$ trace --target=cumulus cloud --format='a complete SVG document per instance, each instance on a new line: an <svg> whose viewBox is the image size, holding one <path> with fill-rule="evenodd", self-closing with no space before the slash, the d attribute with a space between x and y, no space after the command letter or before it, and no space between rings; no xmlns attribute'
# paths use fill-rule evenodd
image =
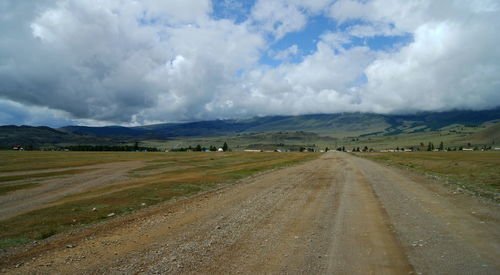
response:
<svg viewBox="0 0 500 275"><path fill-rule="evenodd" d="M252 11L252 19L258 24L259 30L271 33L278 40L288 33L300 30L307 24L307 16L300 9L298 5L291 4L283 0L258 0Z"/></svg>
<svg viewBox="0 0 500 275"><path fill-rule="evenodd" d="M322 36L316 47L314 54L305 57L301 63L286 63L274 69L263 70L259 69L249 73L245 83L250 83L246 88L248 96L244 101L238 103L245 109L258 109L260 114L271 114L275 113L282 114L325 113L355 110L361 99L355 89L356 83L363 70L371 61L373 53L366 47L354 47L347 49L340 45L338 41L344 41L342 34L329 33Z"/></svg>
<svg viewBox="0 0 500 275"><path fill-rule="evenodd" d="M253 65L258 58L259 50L264 44L260 35L250 33L244 25L236 25L226 20L215 21L197 16L189 17L193 6L198 6L200 1L177 1L173 14L167 7L161 9L162 1L131 2L115 1L58 1L51 7L41 11L25 22L24 37L7 36L5 40L22 44L22 48L15 48L7 43L2 44L3 57L0 67L0 96L19 102L44 106L57 110L65 110L76 118L91 118L97 120L137 123L171 120L198 119L203 118L204 106L219 92L219 86L226 85L237 71ZM168 12L168 24L154 23L156 17ZM204 15L211 10L206 7Z"/></svg>
<svg viewBox="0 0 500 275"><path fill-rule="evenodd" d="M381 112L395 112L427 110L446 110L454 108L480 109L498 106L500 101L499 85L500 59L500 52L497 46L500 41L493 26L499 23L499 8L493 1L431 1L409 2L375 0L365 3L348 0L341 0L333 5L330 14L341 21L353 20L357 19L374 24L387 23L393 24L392 31L410 32L413 36L413 42L395 52L380 52L375 60L364 69L368 83L361 86L363 102L363 109ZM378 28L383 32L383 28Z"/></svg>
<svg viewBox="0 0 500 275"><path fill-rule="evenodd" d="M272 52L274 60L275 59L280 60L287 61L291 58L298 55L299 53L299 49L297 45L295 44L284 50L276 52Z"/></svg>
<svg viewBox="0 0 500 275"><path fill-rule="evenodd" d="M257 25L258 31L271 34L273 38L279 40L289 33L299 31L305 27L308 22L308 17L319 13L323 13L331 4L335 0L311 0L307 1L297 0L257 0L251 12L251 17L252 23Z"/></svg>
<svg viewBox="0 0 500 275"><path fill-rule="evenodd" d="M394 26L388 23L375 22L370 24L357 24L352 26L348 28L347 32L350 36L357 37L361 37L366 38L364 37L385 36L401 36L406 34L406 33L396 29Z"/></svg>
<svg viewBox="0 0 500 275"><path fill-rule="evenodd" d="M110 123L135 125L160 122L243 117L274 114L332 113L343 111L405 112L427 110L447 110L456 108L483 109L500 105L500 39L495 28L500 22L500 5L493 0L398 1L394 0L340 1L259 0L249 9L248 15L237 20L229 16L213 18L214 6L210 0L168 1L151 0L137 1L107 0L51 0L29 1L3 0L0 5L0 123L11 121L27 121L36 116L57 124L68 122L89 124ZM293 41L279 51L273 49L274 43L286 41L289 34L301 33L316 16L327 16L335 28L326 26L317 38L312 52L302 52L298 43ZM380 49L359 43L359 39L383 38L405 36L412 38L405 44ZM283 62L275 66L264 64L261 59L270 52L272 57ZM229 11L236 2L225 0L225 6Z"/></svg>

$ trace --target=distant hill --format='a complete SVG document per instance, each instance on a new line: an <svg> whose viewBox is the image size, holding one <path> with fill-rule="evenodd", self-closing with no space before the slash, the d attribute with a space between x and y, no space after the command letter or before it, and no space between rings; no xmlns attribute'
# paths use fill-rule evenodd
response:
<svg viewBox="0 0 500 275"><path fill-rule="evenodd" d="M59 130L69 133L99 136L123 136L168 138L185 137L203 137L228 136L241 133L260 132L293 131L301 131L312 132L330 136L387 135L435 130L454 124L469 126L477 126L489 121L500 119L500 108L484 111L461 111L439 112L429 112L412 115L387 115L364 113L322 114L291 116L273 116L259 117L243 120L225 120L203 121L184 123L172 123L133 127L110 126L106 127L92 127L74 126L64 127Z"/></svg>
<svg viewBox="0 0 500 275"><path fill-rule="evenodd" d="M260 133L286 131L304 131L332 137L357 137L393 135L404 133L415 133L438 130L444 128L460 125L467 126L478 126L486 122L500 120L500 108L491 110L477 111L426 112L412 115L387 115L363 113L320 114L293 116L270 116L239 120L221 120L160 124L135 127L110 126L104 127L69 126L56 129L45 127L17 126L0 126L0 146L5 147L14 144L32 144L36 145L45 144L105 144L121 142L132 142L138 140L161 140L186 137L207 137L230 136L248 133Z"/></svg>
<svg viewBox="0 0 500 275"><path fill-rule="evenodd" d="M494 144L496 141L496 147L500 147L500 123L496 123L487 128L483 130L473 134L470 138L471 141L475 143L489 143L493 142Z"/></svg>
<svg viewBox="0 0 500 275"><path fill-rule="evenodd" d="M110 145L125 141L123 141L110 137L103 137L83 135L75 134L61 131L43 126L42 127L6 125L8 126L0 126L0 149L10 149L12 145L21 145L27 149L37 148L40 146L59 146L79 144L101 144Z"/></svg>
<svg viewBox="0 0 500 275"><path fill-rule="evenodd" d="M145 134L145 132L138 129L130 128L128 127L116 126L96 127L78 126L68 126L57 129L62 132L75 134L82 135L105 136L137 136Z"/></svg>

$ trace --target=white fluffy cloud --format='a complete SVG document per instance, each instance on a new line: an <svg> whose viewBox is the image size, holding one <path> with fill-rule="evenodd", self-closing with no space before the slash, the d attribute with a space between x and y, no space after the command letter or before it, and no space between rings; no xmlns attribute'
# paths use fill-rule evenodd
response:
<svg viewBox="0 0 500 275"><path fill-rule="evenodd" d="M301 1L297 0L256 0L245 21L237 23L228 19L214 19L211 15L214 8L210 0L169 1L149 0L140 1L124 0L55 0L27 1L5 0L0 3L0 87L1 123L28 121L43 122L29 118L36 116L54 124L61 124L66 122L139 124L172 121L242 117L271 114L332 113L342 111L402 112L426 110L446 110L456 108L480 109L500 106L500 38L495 27L500 23L500 5L494 0L467 0L419 1L377 0L366 1L340 0L335 2L328 0ZM326 27L315 43L315 50L311 53L302 51L298 42L292 42L281 51L273 50L274 43L286 39L288 34L302 32L314 16L329 16L336 28ZM410 37L408 43L382 50L373 48L355 40L402 36ZM274 67L260 62L271 51L273 58L285 61Z"/></svg>
<svg viewBox="0 0 500 275"><path fill-rule="evenodd" d="M0 88L0 95L15 101L67 111L76 118L89 118L97 120L136 123L171 120L200 119L205 115L204 105L217 97L221 87L232 81L234 74L255 64L259 57L259 50L265 44L259 35L252 33L243 25L236 25L226 20L213 21L208 18L210 6L208 1L177 1L171 10L161 1L130 2L116 1L59 1L54 6L36 14L29 23L30 36L19 38L33 54L27 56L4 44L4 49L12 54L1 59L0 78L4 84ZM195 12L203 16L192 16L193 6ZM204 10L199 10L200 2Z"/></svg>
<svg viewBox="0 0 500 275"><path fill-rule="evenodd" d="M382 112L392 112L430 110L444 110L456 108L478 109L498 106L500 102L500 51L497 46L500 42L494 26L499 24L499 5L492 1L387 1L378 0L361 3L349 0L341 0L333 5L330 14L341 21L358 19L373 24L393 24L393 28L386 30L379 28L381 34L389 35L390 32L407 32L413 35L413 42L395 52L381 52L376 59L365 68L367 83L361 86L363 100L361 109Z"/></svg>
<svg viewBox="0 0 500 275"><path fill-rule="evenodd" d="M287 2L283 0L261 0L257 1L252 11L252 18L257 23L260 30L272 33L275 38L279 39L288 33L301 30L307 24L307 16L301 11L299 6Z"/></svg>
<svg viewBox="0 0 500 275"><path fill-rule="evenodd" d="M291 46L284 50L276 52L277 53L272 52L273 56L273 58L278 60L287 61L295 56L297 56L299 53L299 49L297 45L295 44Z"/></svg>

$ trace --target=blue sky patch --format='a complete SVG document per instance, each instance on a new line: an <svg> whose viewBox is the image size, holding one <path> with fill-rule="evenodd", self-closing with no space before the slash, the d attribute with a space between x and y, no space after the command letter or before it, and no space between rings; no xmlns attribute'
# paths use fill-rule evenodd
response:
<svg viewBox="0 0 500 275"><path fill-rule="evenodd" d="M251 10L255 3L255 0L242 0L240 1L236 0L212 0L212 17L215 19L228 19L234 21L237 25L247 20L251 12Z"/></svg>

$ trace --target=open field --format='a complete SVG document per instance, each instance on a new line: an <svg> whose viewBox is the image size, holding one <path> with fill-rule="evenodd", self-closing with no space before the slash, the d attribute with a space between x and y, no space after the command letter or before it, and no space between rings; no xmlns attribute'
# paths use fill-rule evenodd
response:
<svg viewBox="0 0 500 275"><path fill-rule="evenodd" d="M185 196L220 186L263 171L315 158L317 154L301 153L290 153L286 154L272 153L186 153L90 152L22 152L0 151L0 248L42 239L58 233L107 219L111 216L120 216L168 200Z"/></svg>
<svg viewBox="0 0 500 275"><path fill-rule="evenodd" d="M246 149L261 149L265 150L284 149L297 150L301 147L311 148L321 150L326 148L333 149L343 146L347 149L368 147L374 150L417 147L425 151L430 141L436 146L443 142L445 148L472 147L500 147L500 122L495 122L473 127L460 125L452 125L433 131L412 132L414 128L403 128L399 134L391 135L378 134L364 135L359 133L339 132L334 134L328 133L318 133L298 131L289 131L258 133L247 133L230 136L216 137L195 137L179 138L162 141L149 140L141 142L141 146L154 147L166 150L190 146L194 148L198 145L206 147L213 146L221 146L225 141L233 151L242 151Z"/></svg>
<svg viewBox="0 0 500 275"><path fill-rule="evenodd" d="M60 234L41 242L29 244L24 248L0 254L0 267L5 274L498 274L500 270L500 231L500 205L465 194L456 193L436 181L414 172L385 165L347 153L329 152L309 161L245 179L236 184L229 185L184 198L164 203L113 219L106 219L101 223L66 234ZM226 168L209 170L210 175L232 174L250 164L240 158L274 162L273 157L287 158L287 154L237 154L213 160ZM157 169L167 169L162 165L172 160L165 159L134 170L134 174L140 178ZM199 157L204 154L185 154L178 166L210 165ZM74 207L75 211L70 211L75 219L81 219L92 210ZM232 158L241 162L226 166ZM162 194L161 188L149 196ZM57 208L52 208L52 215L58 215ZM132 207L136 207L142 200L136 200ZM85 207L95 206L91 200Z"/></svg>
<svg viewBox="0 0 500 275"><path fill-rule="evenodd" d="M417 152L395 153L359 153L356 154L374 160L381 161L390 164L412 169L418 171L439 177L448 183L453 184L457 187L469 190L477 194L493 198L500 203L500 152L496 151L488 151L484 152L478 151L473 152Z"/></svg>

